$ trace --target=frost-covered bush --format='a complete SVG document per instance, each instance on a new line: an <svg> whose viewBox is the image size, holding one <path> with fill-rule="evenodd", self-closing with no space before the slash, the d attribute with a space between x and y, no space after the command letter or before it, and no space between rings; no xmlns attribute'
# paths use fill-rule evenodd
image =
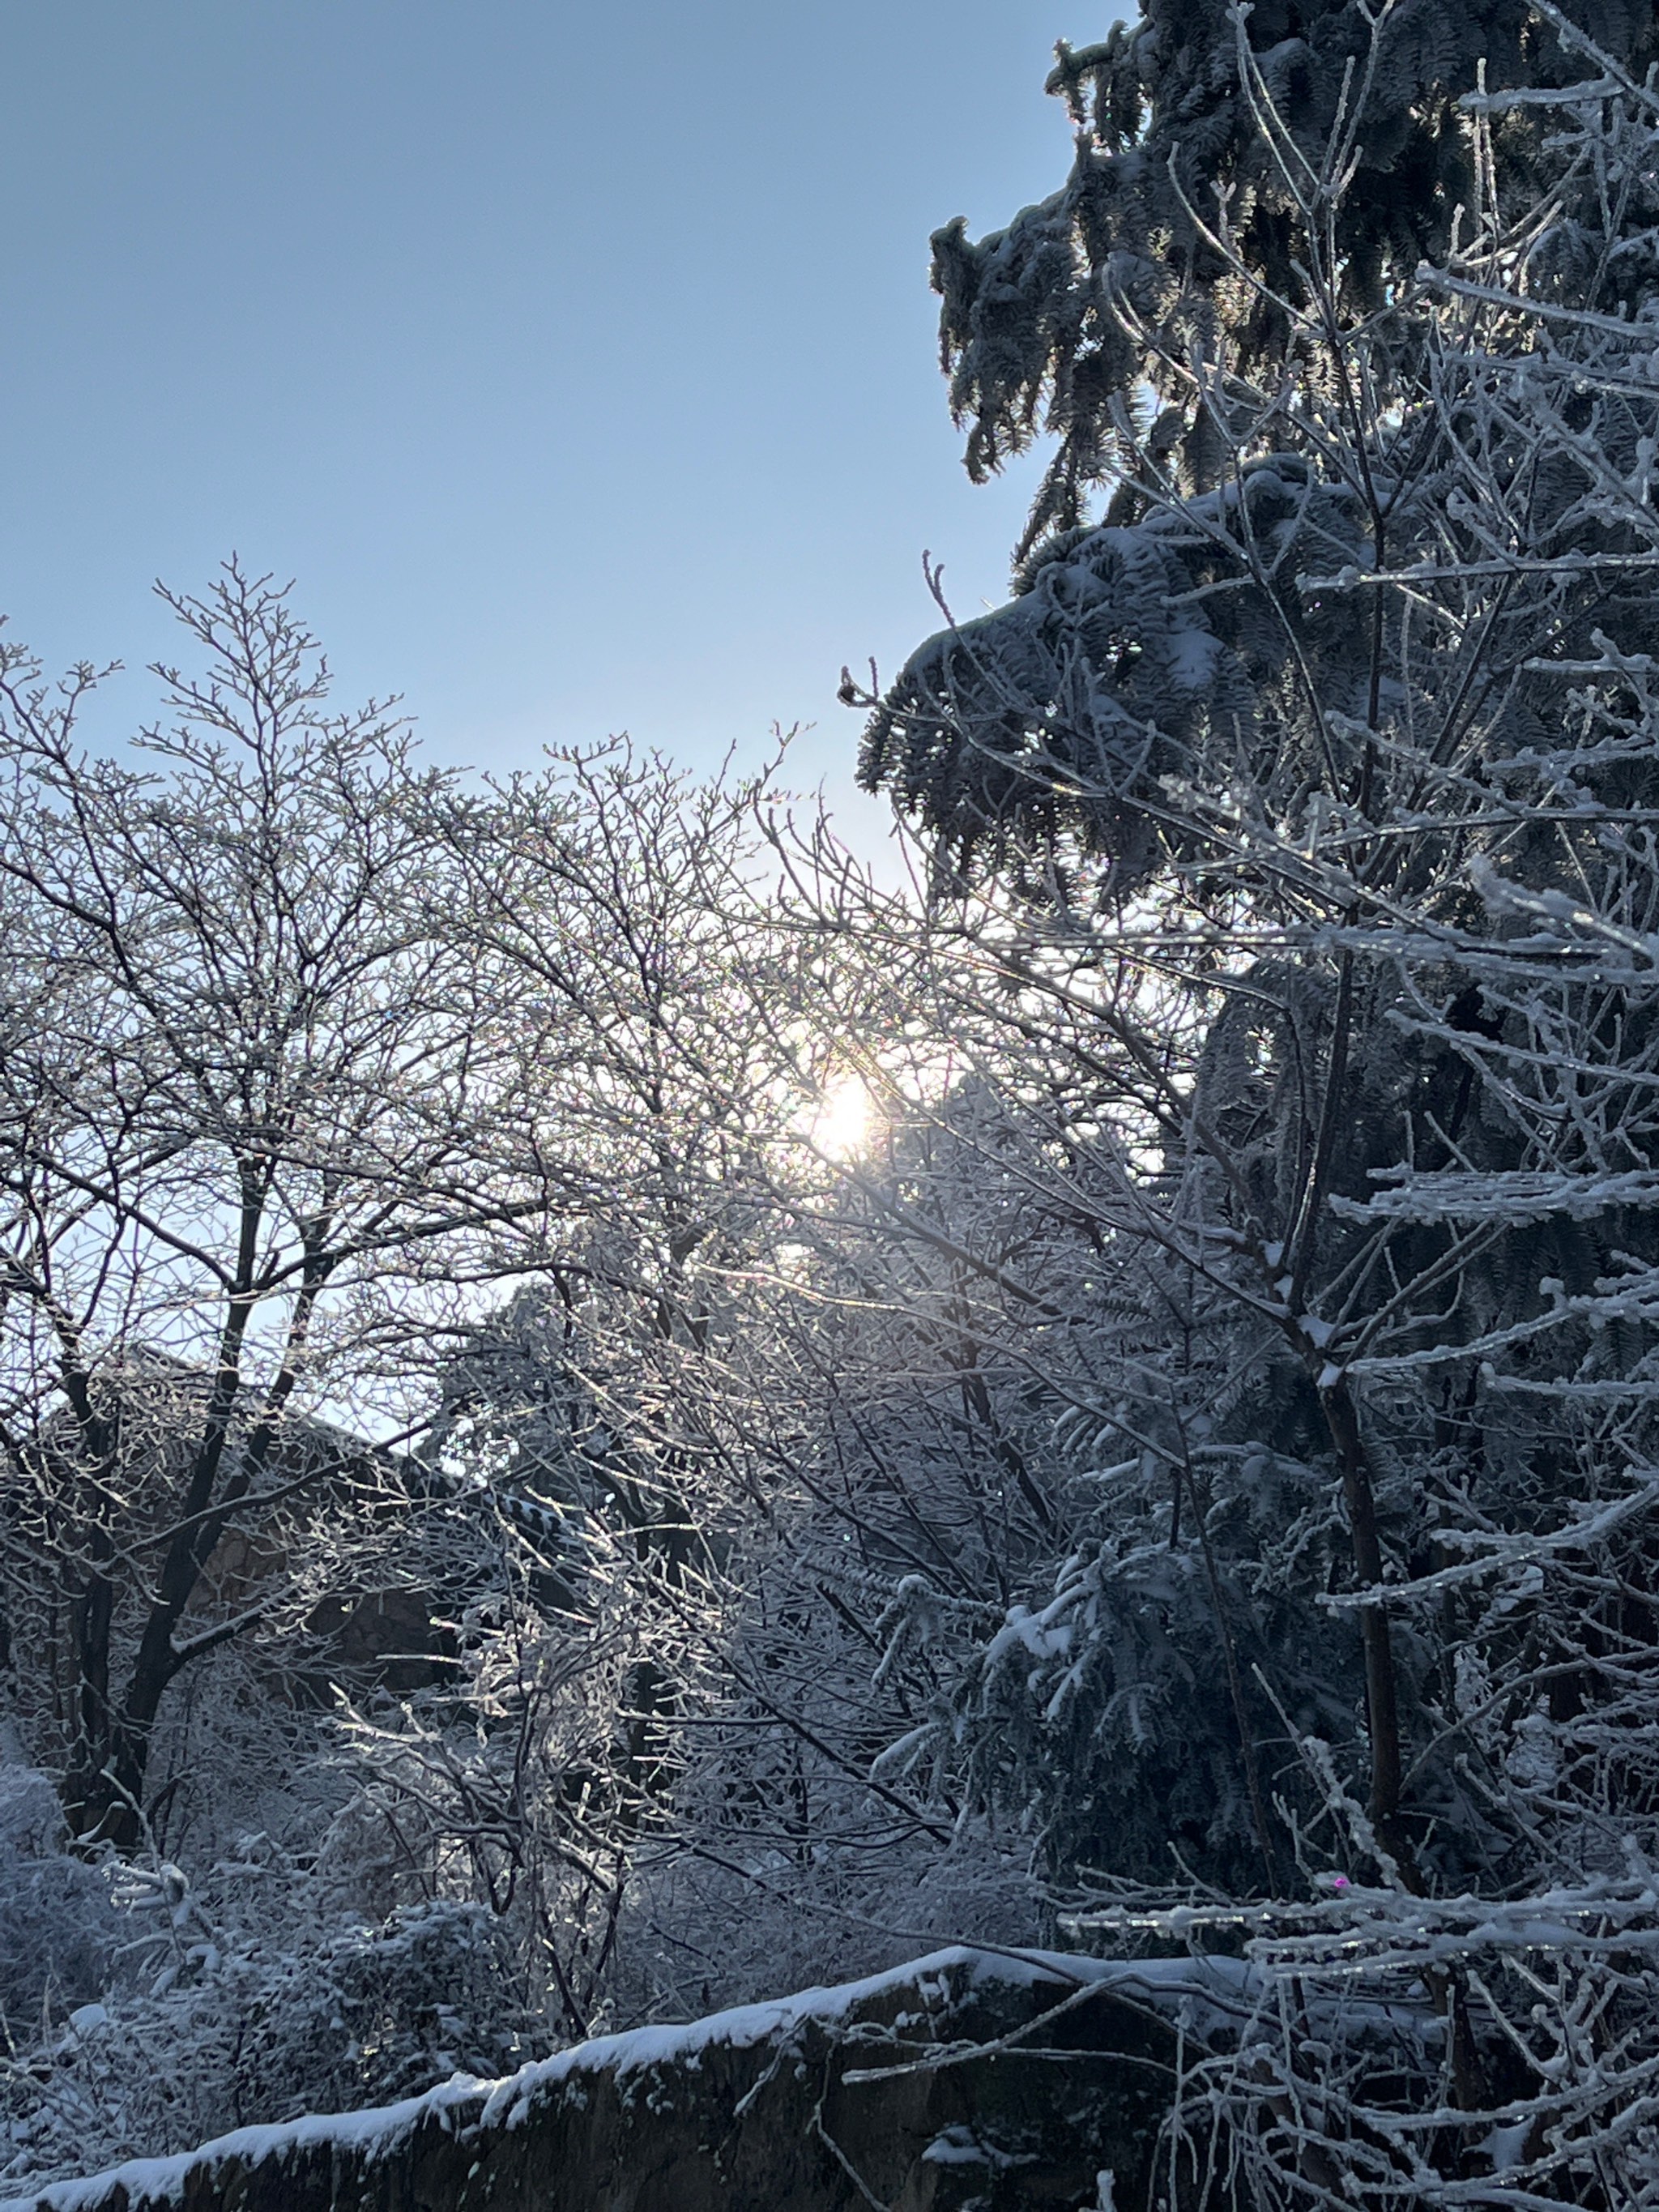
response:
<svg viewBox="0 0 1659 2212"><path fill-rule="evenodd" d="M98 1996L114 1972L124 1924L111 1901L108 1882L100 1870L67 1855L61 1806L47 1776L26 1766L0 1765L0 2020L13 2038L31 2034L43 2021Z"/></svg>
<svg viewBox="0 0 1659 2212"><path fill-rule="evenodd" d="M1069 1922L1067 1931L1097 1948L1242 1948L1247 1964L1233 2017L1194 2036L1182 2054L1160 2160L1187 2185L1180 2203L1291 2212L1291 2208L1505 2206L1559 2212L1570 2206L1649 2212L1659 2198L1659 1929L1654 1869L1632 1844L1617 1875L1552 1887L1514 1900L1468 1896L1425 1900L1396 1886L1370 1887L1328 1878L1304 1901L1240 1909L1188 1899L1172 1910L1113 1907Z"/></svg>
<svg viewBox="0 0 1659 2212"><path fill-rule="evenodd" d="M534 2045L532 2025L516 1996L511 1960L502 1932L483 1905L462 1899L440 1899L396 1909L383 1923L349 1923L325 1931L313 1945L241 1962L233 1976L246 1999L246 2031L234 2056L235 2093L247 2100L256 2091L269 2118L306 2110L350 2110L407 2095L459 2071L490 2077L511 2069Z"/></svg>
<svg viewBox="0 0 1659 2212"><path fill-rule="evenodd" d="M392 2101L461 2071L493 2077L550 2046L523 2002L502 1931L481 1905L444 1898L399 1908L379 1923L328 1910L316 1881L252 1838L245 1856L197 1894L177 1868L135 1869L125 1880L128 1940L143 1962L144 1978L78 2005L29 2040L15 2037L9 2061L0 2066L1 2179L33 2184L140 2155L180 2150L234 2126Z"/></svg>

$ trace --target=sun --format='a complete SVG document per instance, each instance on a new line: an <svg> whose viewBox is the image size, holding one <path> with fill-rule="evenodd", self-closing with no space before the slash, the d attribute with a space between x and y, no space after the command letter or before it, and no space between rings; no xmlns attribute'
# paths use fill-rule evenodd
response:
<svg viewBox="0 0 1659 2212"><path fill-rule="evenodd" d="M874 1104L868 1088L858 1075L848 1073L831 1079L822 1091L808 1128L808 1139L813 1149L825 1159L842 1164L855 1156L869 1142L874 1117Z"/></svg>

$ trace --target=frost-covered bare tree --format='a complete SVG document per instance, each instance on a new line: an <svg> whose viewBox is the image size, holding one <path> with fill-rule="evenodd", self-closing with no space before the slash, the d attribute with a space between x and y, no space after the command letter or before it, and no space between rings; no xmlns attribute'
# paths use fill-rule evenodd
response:
<svg viewBox="0 0 1659 2212"><path fill-rule="evenodd" d="M526 1192L474 1174L485 1114L500 1157L514 1109L477 1044L471 956L425 927L422 903L444 864L433 779L416 770L402 725L380 705L337 717L325 710L326 670L280 591L231 567L204 599L172 601L205 667L161 670L172 720L144 735L139 766L82 751L75 726L94 676L82 668L54 690L17 647L0 661L0 896L8 940L0 1093L4 1607L11 1667L40 1758L63 1767L64 1806L77 1834L129 1844L140 1833L157 1723L172 1686L204 1658L265 1620L339 1594L328 1550L344 1525L383 1534L404 1491L395 1459L338 1427L394 1425L397 1370L476 1267L480 1231ZM331 1497L337 1534L321 1535L314 1514Z"/></svg>
<svg viewBox="0 0 1659 2212"><path fill-rule="evenodd" d="M491 1063L507 1071L552 1201L550 1216L497 1240L501 1264L520 1273L517 1294L453 1343L428 1454L494 1516L496 1572L459 1625L461 1670L453 1688L359 1735L426 1871L444 1868L512 1923L555 1988L561 2019L579 2033L609 1999L621 1919L637 1866L678 1835L687 1736L727 1692L754 1534L775 1511L780 1472L799 1457L804 1412L775 1394L772 1346L791 1164L827 1046L832 955L815 934L779 929L750 786L699 785L664 764L611 747L458 801L447 811L443 926L471 948ZM487 1137L477 1172L494 1176Z"/></svg>
<svg viewBox="0 0 1659 2212"><path fill-rule="evenodd" d="M31 1978L49 2016L25 2063L0 2079L28 2175L76 2159L76 2126L106 2155L184 2141L264 2110L395 2094L424 2068L488 2064L586 2028L617 1992L618 1927L641 1865L678 1837L685 1733L731 1692L727 1622L746 1591L746 1537L801 1430L796 1408L767 1423L755 1331L777 1270L779 1193L817 1075L820 948L769 929L750 793L708 789L612 750L494 792L416 775L397 731L314 719L319 674L279 599L233 574L191 623L224 656L216 690L171 678L186 726L149 781L75 755L46 699L20 691L11 896L24 924L9 983L40 1007L9 1065L19 1202L5 1559L16 1701L36 1759L72 1759L66 1798L86 1857L162 1830L179 1711L214 1780L216 1854L135 1852L114 1922L97 1878L46 1844L0 1866L0 1917L23 1899ZM439 1631L442 1668L348 1670L358 1600ZM71 1701L93 1574L108 1589L94 1702ZM111 2023L83 2049L60 2023L109 1952ZM184 1601L152 1711L143 1671L175 1553ZM301 1769L282 1830L259 1835L258 1774L286 1751ZM362 1440L398 1419L410 1430L398 1450ZM82 1352L91 1438L75 1424ZM227 1686L227 1652L253 1656Z"/></svg>

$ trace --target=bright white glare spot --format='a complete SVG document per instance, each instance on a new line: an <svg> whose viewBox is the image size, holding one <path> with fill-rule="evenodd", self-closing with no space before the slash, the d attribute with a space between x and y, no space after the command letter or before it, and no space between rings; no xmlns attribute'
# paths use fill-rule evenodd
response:
<svg viewBox="0 0 1659 2212"><path fill-rule="evenodd" d="M816 1151L830 1161L843 1162L854 1157L869 1141L873 1117L873 1103L867 1088L857 1076L849 1074L833 1079L822 1094L809 1128L809 1140Z"/></svg>

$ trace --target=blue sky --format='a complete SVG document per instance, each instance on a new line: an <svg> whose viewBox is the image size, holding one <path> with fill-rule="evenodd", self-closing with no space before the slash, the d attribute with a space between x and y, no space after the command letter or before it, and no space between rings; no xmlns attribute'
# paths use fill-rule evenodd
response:
<svg viewBox="0 0 1659 2212"><path fill-rule="evenodd" d="M842 0L833 8L729 0L602 10L545 0L9 0L0 6L0 174L9 298L1 363L0 610L51 664L120 657L132 671L172 648L150 580L197 587L227 552L292 576L348 692L403 690L434 757L504 769L622 728L692 764L760 757L772 721L818 724L795 774L845 793L857 723L832 697L842 662L893 664L935 623L919 574L923 547L940 556L959 613L999 598L1030 473L981 492L966 484L936 367L927 233L958 211L983 230L1059 184L1070 150L1064 112L1041 93L1053 40L1104 30L1073 0ZM107 736L143 719L155 687L138 672L118 679L101 714Z"/></svg>

